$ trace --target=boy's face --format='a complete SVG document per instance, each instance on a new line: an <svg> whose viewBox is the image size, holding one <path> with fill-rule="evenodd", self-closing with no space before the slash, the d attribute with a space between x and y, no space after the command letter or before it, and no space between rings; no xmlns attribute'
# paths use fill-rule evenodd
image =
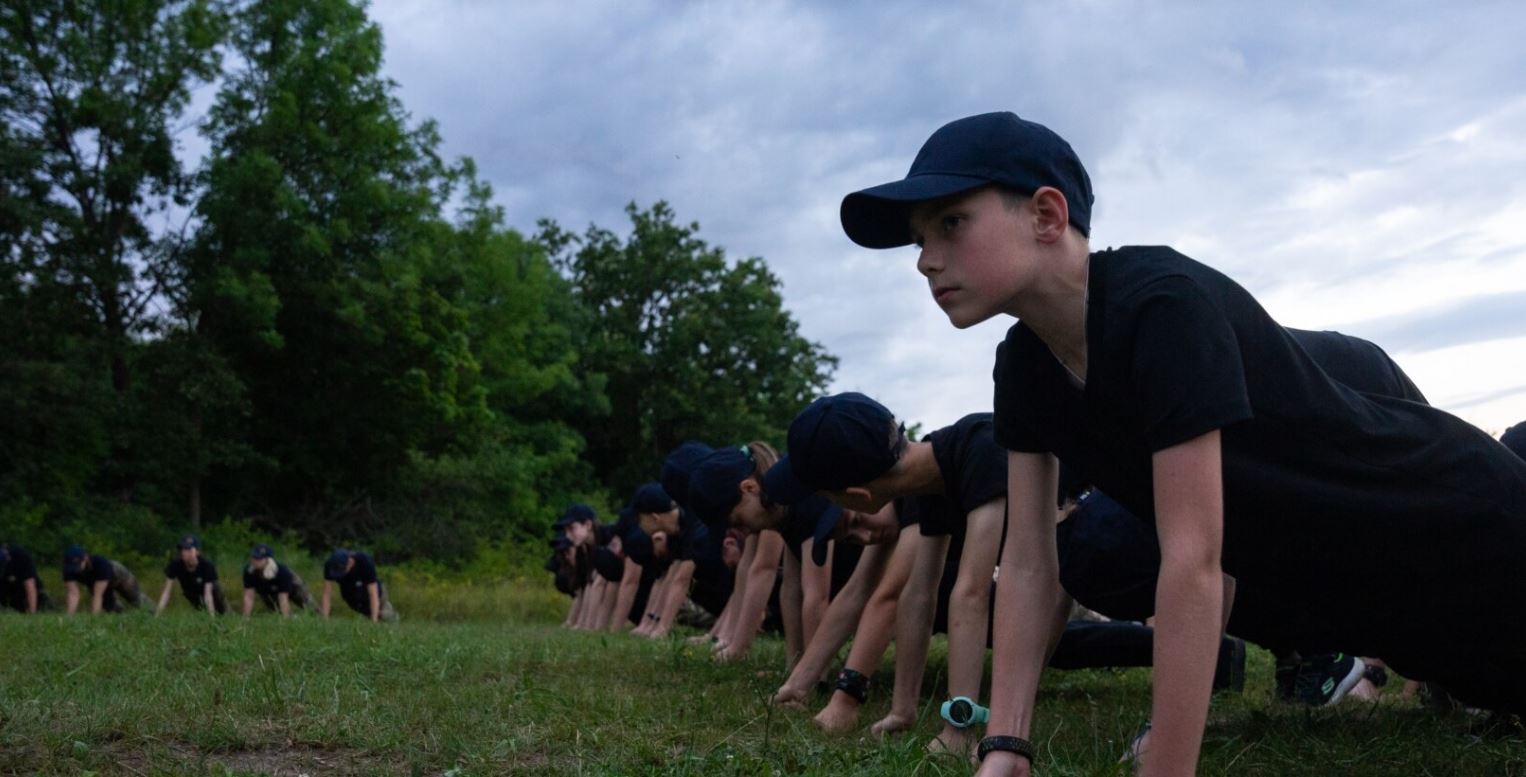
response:
<svg viewBox="0 0 1526 777"><path fill-rule="evenodd" d="M763 505L759 491L755 486L749 488L744 483L738 502L733 508L729 517L731 526L744 528L751 532L758 532L773 528L774 521L770 517Z"/></svg>
<svg viewBox="0 0 1526 777"><path fill-rule="evenodd" d="M914 241L920 249L917 268L927 279L934 300L956 328L968 328L1007 310L1013 298L1027 286L1037 265L1031 225L1026 222L1027 206L1011 207L997 187L987 186L966 194L920 204L911 211L909 222Z"/></svg>
<svg viewBox="0 0 1526 777"><path fill-rule="evenodd" d="M887 505L874 512L864 512L845 508L834 538L860 545L875 545L893 543L898 537L900 530L897 514L894 505Z"/></svg>
<svg viewBox="0 0 1526 777"><path fill-rule="evenodd" d="M575 546L579 546L590 543L593 538L593 527L591 521L575 521L567 526L566 533L568 539L572 541Z"/></svg>
<svg viewBox="0 0 1526 777"><path fill-rule="evenodd" d="M660 532L675 534L679 532L679 510L675 509L662 513L642 513L638 515L638 526L650 535Z"/></svg>

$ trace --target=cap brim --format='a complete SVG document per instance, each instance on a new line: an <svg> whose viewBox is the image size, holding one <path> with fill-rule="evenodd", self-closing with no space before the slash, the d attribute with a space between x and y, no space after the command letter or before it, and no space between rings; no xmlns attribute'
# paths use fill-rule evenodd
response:
<svg viewBox="0 0 1526 777"><path fill-rule="evenodd" d="M762 481L763 489L769 500L776 504L793 505L813 495L815 491L796 476L790 456L785 453L764 475Z"/></svg>
<svg viewBox="0 0 1526 777"><path fill-rule="evenodd" d="M818 567L826 564L828 551L827 544L842 518L842 510L834 504L818 516L813 539L812 556L814 562Z"/></svg>
<svg viewBox="0 0 1526 777"><path fill-rule="evenodd" d="M944 174L923 174L848 194L841 204L840 217L843 228L848 237L861 246L877 249L893 248L912 244L908 220L911 208L916 204L964 192L991 183L990 179L972 176Z"/></svg>

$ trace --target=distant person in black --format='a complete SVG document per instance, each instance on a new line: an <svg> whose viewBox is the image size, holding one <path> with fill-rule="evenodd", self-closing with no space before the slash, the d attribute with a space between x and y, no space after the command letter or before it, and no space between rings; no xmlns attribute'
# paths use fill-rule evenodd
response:
<svg viewBox="0 0 1526 777"><path fill-rule="evenodd" d="M51 608L51 604L45 592L32 558L22 547L0 542L0 607L8 607L22 613L34 613Z"/></svg>
<svg viewBox="0 0 1526 777"><path fill-rule="evenodd" d="M182 537L177 543L177 553L165 567L165 583L155 611L156 616L163 612L168 605L174 585L178 581L184 596L193 608L204 609L212 616L225 613L227 608L215 565L209 560L202 557L198 538L189 534Z"/></svg>
<svg viewBox="0 0 1526 777"><path fill-rule="evenodd" d="M389 601L384 586L379 582L375 563L369 555L363 552L343 549L337 549L326 561L324 569L325 581L319 607L320 614L327 619L331 610L331 588L337 585L345 602L351 609L375 622L397 620L398 616Z"/></svg>
<svg viewBox="0 0 1526 777"><path fill-rule="evenodd" d="M256 596L262 600L268 610L279 611L283 617L289 618L293 608L307 609L310 605L310 597L300 576L287 566L276 561L271 546L262 543L254 546L250 554L250 560L243 573L243 615L248 618L252 613Z"/></svg>
<svg viewBox="0 0 1526 777"><path fill-rule="evenodd" d="M65 552L63 564L63 576L66 586L66 614L73 615L78 608L80 599L80 585L86 586L91 596L91 613L109 612L118 613L124 610L118 596L134 607L149 608L154 605L142 592L134 575L122 564L99 555L88 554L81 545L72 545Z"/></svg>

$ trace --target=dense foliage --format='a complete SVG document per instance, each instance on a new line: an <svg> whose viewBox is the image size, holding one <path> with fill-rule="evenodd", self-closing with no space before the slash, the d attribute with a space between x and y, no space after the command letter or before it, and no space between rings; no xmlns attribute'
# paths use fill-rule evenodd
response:
<svg viewBox="0 0 1526 777"><path fill-rule="evenodd" d="M381 30L350 0L118 0L8 3L0 11L0 535L51 555L70 541L155 553L180 531L225 519L317 547L364 542L385 559L428 558L455 563L540 536L559 507L576 498L607 508L652 474L663 452L683 439L778 439L794 410L825 387L836 360L803 337L781 301L779 282L760 258L730 261L663 205L630 206L628 235L594 225L574 236L548 218L532 238L511 230L470 160L442 160L437 127L411 118L382 72ZM191 111L197 89L215 95L204 114Z"/></svg>

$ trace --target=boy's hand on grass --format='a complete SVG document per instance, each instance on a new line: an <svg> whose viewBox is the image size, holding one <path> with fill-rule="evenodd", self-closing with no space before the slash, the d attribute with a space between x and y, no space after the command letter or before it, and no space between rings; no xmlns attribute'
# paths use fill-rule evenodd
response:
<svg viewBox="0 0 1526 777"><path fill-rule="evenodd" d="M843 733L853 728L858 723L859 705L842 693L835 693L826 707L816 715L813 721L819 728L829 733Z"/></svg>
<svg viewBox="0 0 1526 777"><path fill-rule="evenodd" d="M713 658L720 663L728 663L743 658L742 652L738 650L728 645L728 646L716 651Z"/></svg>
<svg viewBox="0 0 1526 777"><path fill-rule="evenodd" d="M698 645L713 641L714 637L709 634L703 634L690 637L686 640L688 644L694 645Z"/></svg>
<svg viewBox="0 0 1526 777"><path fill-rule="evenodd" d="M807 697L806 691L786 685L778 689L772 699L774 705L801 710L806 710L805 702Z"/></svg>
<svg viewBox="0 0 1526 777"><path fill-rule="evenodd" d="M987 755L974 777L1031 777L1032 772L1031 765L1027 759L1015 753L1003 751L993 751Z"/></svg>
<svg viewBox="0 0 1526 777"><path fill-rule="evenodd" d="M911 728L915 719L915 714L898 713L893 711L871 726L871 732L881 737L903 732Z"/></svg>

